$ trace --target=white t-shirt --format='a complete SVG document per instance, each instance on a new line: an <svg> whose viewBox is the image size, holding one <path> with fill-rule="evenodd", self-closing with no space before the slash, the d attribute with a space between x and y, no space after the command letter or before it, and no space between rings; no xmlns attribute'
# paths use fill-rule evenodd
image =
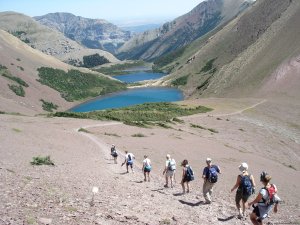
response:
<svg viewBox="0 0 300 225"><path fill-rule="evenodd" d="M127 153L125 156L126 161L129 161L128 155L129 157L129 154L132 162L135 156L131 153Z"/></svg>
<svg viewBox="0 0 300 225"><path fill-rule="evenodd" d="M172 165L170 166L174 165L174 171L176 168L176 163L175 159L168 159L170 160L166 160L166 168L170 169L169 166Z"/></svg>
<svg viewBox="0 0 300 225"><path fill-rule="evenodd" d="M143 165L146 166L151 166L151 162L150 159L147 158L143 160Z"/></svg>

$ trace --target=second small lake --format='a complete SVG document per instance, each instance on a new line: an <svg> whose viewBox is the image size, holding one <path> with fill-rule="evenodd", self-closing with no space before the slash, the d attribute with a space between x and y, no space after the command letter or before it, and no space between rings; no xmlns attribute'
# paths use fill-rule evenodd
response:
<svg viewBox="0 0 300 225"><path fill-rule="evenodd" d="M166 76L166 74L162 73L157 73L141 71L139 72L132 73L128 74L120 75L113 76L114 78L126 83L133 83L142 81L147 80L153 80L158 79L164 76Z"/></svg>

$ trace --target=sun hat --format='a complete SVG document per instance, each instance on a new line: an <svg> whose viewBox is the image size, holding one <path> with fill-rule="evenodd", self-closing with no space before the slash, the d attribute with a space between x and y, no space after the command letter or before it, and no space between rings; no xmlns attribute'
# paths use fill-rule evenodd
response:
<svg viewBox="0 0 300 225"><path fill-rule="evenodd" d="M206 161L207 162L211 162L213 160L211 158L207 158Z"/></svg>
<svg viewBox="0 0 300 225"><path fill-rule="evenodd" d="M244 172L248 170L248 164L244 162L242 163L240 163L242 164L238 167L241 172Z"/></svg>

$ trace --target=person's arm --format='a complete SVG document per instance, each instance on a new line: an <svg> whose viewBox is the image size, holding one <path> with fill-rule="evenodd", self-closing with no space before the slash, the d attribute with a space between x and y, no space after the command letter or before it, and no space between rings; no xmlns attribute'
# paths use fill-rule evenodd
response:
<svg viewBox="0 0 300 225"><path fill-rule="evenodd" d="M167 172L168 166L167 161L165 167L163 171L163 175Z"/></svg>
<svg viewBox="0 0 300 225"><path fill-rule="evenodd" d="M203 171L202 179L203 178L204 180L208 179L206 177L207 171L207 167L205 167Z"/></svg>
<svg viewBox="0 0 300 225"><path fill-rule="evenodd" d="M221 170L219 166L217 166L217 171L220 175L221 174Z"/></svg>
<svg viewBox="0 0 300 225"><path fill-rule="evenodd" d="M182 172L182 183L184 179L186 174L186 170L184 166Z"/></svg>
<svg viewBox="0 0 300 225"><path fill-rule="evenodd" d="M278 211L278 203L279 202L275 203L274 207L274 211L273 209L274 213L277 213Z"/></svg>
<svg viewBox="0 0 300 225"><path fill-rule="evenodd" d="M255 194L255 188L256 186L255 181L253 175L250 175L250 179L252 184L252 191L253 189L252 193Z"/></svg>
<svg viewBox="0 0 300 225"><path fill-rule="evenodd" d="M232 193L237 187L239 187L241 181L241 177L239 174L237 177L236 183L231 190Z"/></svg>
<svg viewBox="0 0 300 225"><path fill-rule="evenodd" d="M255 199L251 202L248 203L248 205L249 207L254 204L258 203L260 201L262 201L260 200L264 197L263 196L260 192Z"/></svg>

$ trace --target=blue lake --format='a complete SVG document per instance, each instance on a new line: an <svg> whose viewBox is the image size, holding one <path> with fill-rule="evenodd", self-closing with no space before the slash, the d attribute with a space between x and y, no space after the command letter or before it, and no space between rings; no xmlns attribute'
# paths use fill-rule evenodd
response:
<svg viewBox="0 0 300 225"><path fill-rule="evenodd" d="M94 99L90 101L81 104L69 110L73 112L85 112L105 109L118 108L139 104L150 102L170 102L183 100L183 95L181 91L175 88L170 88L158 87L156 88L137 88L131 89L124 91L115 93Z"/></svg>
<svg viewBox="0 0 300 225"><path fill-rule="evenodd" d="M164 76L166 76L166 74L160 73L155 73L140 71L141 72L137 72L129 74L119 75L113 76L114 78L126 83L133 83L142 81L147 80L153 80L158 79Z"/></svg>

